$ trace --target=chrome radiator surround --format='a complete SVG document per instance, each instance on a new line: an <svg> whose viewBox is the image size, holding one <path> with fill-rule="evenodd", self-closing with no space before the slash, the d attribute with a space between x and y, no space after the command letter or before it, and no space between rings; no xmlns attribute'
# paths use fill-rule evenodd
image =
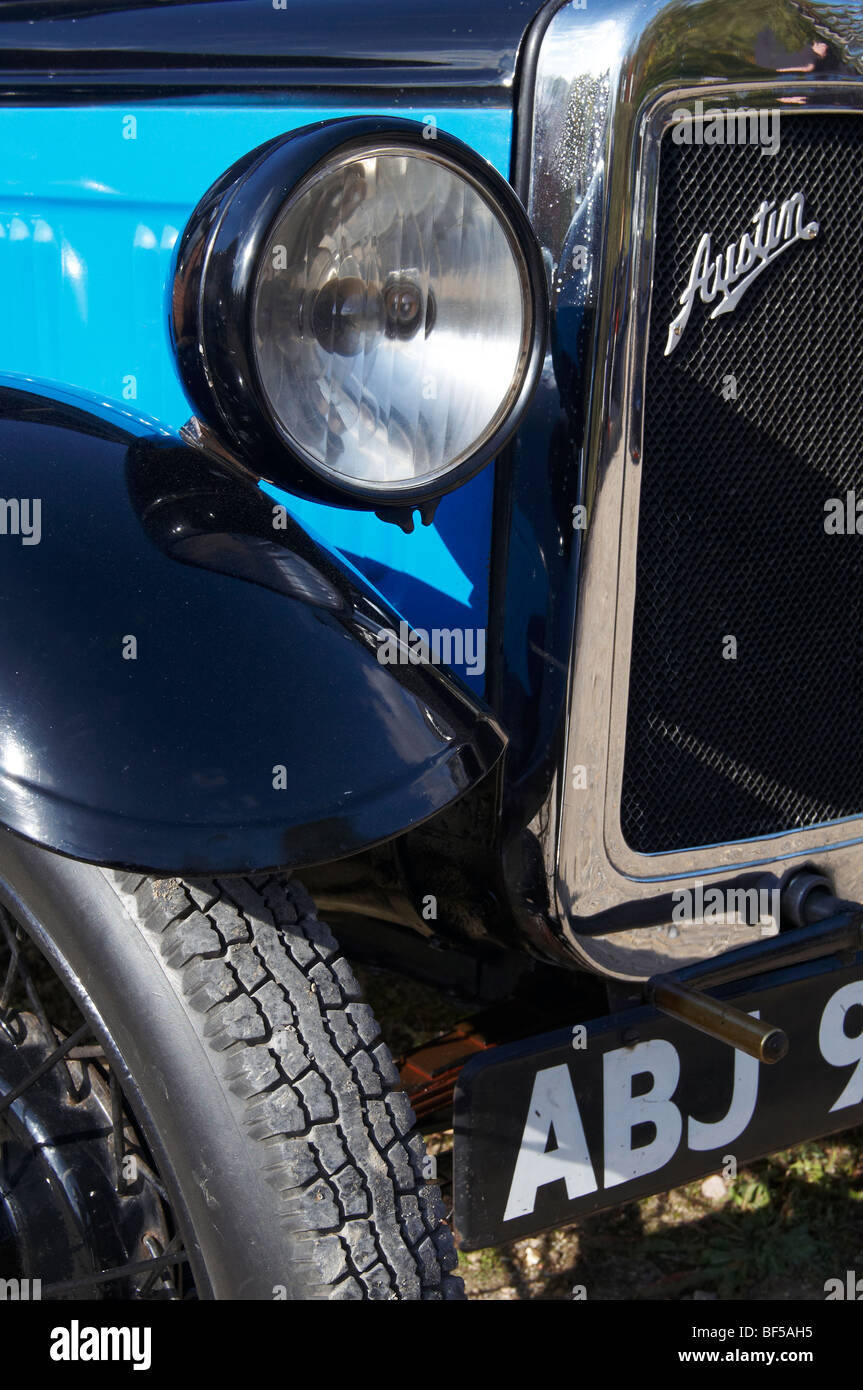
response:
<svg viewBox="0 0 863 1390"><path fill-rule="evenodd" d="M587 421L574 503L585 504L588 520L582 546L568 694L569 719L565 757L553 800L535 822L563 931L584 964L623 979L636 979L743 944L763 933L762 928L735 924L688 925L669 933L674 893L697 884L777 888L797 868L809 864L830 875L839 896L858 897L863 886L863 815L760 839L654 854L635 854L622 837L620 818L642 448L641 417L650 300L660 141L675 109L702 98L706 105L778 107L783 111L863 112L863 5L787 4L789 22L802 40L833 52L830 68L815 80L807 70L783 70L781 55L770 72L764 61L764 22L756 5L724 0L721 43L715 39L717 5L708 3L606 3L590 0L584 8L570 2L554 14L539 43L528 155L527 206L549 266L554 315L562 302L589 317L594 349L577 388ZM585 768L585 786L573 787L573 772Z"/></svg>

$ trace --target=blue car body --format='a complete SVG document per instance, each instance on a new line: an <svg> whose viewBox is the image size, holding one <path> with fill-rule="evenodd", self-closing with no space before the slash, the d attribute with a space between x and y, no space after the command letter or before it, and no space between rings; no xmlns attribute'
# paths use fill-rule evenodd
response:
<svg viewBox="0 0 863 1390"><path fill-rule="evenodd" d="M130 103L124 106L6 107L0 126L0 270L7 293L0 331L0 370L79 389L177 432L190 415L169 336L169 298L177 242L198 200L227 166L267 140L322 120L355 114L350 106ZM369 512L352 512L269 490L304 526L350 559L414 628L485 628L487 621L493 466L442 501L433 524L408 535ZM509 171L512 111L502 107L389 109L383 105L377 114L436 121L440 129L464 140L506 177ZM484 673L465 668L457 673L481 695L485 687Z"/></svg>

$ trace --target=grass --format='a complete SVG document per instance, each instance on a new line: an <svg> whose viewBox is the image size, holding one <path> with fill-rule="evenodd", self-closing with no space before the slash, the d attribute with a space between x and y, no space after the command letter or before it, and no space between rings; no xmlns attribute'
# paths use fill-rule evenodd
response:
<svg viewBox="0 0 863 1390"><path fill-rule="evenodd" d="M586 1218L561 1230L494 1250L460 1256L460 1270L472 1295L478 1298L572 1298L574 1287L583 1286L589 1299L661 1300L693 1297L748 1300L823 1299L825 1281L855 1268L863 1276L863 1129L805 1144L745 1167L719 1198L706 1196L699 1182Z"/></svg>

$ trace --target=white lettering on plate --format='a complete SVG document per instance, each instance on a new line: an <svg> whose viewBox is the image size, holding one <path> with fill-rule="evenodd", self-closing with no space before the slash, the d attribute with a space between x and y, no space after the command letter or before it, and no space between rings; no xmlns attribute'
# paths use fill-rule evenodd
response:
<svg viewBox="0 0 863 1390"><path fill-rule="evenodd" d="M758 1091L759 1061L735 1048L733 1088L730 1105L726 1115L714 1122L703 1122L691 1116L688 1122L688 1147L694 1151L709 1150L723 1147L739 1137L747 1127L755 1112ZM751 1011L753 1017L758 1018L761 1011Z"/></svg>
<svg viewBox="0 0 863 1390"><path fill-rule="evenodd" d="M597 1184L590 1158L583 1126L568 1067L562 1064L538 1071L535 1078L525 1126L508 1199L504 1220L510 1220L533 1212L538 1188L561 1178L565 1179L569 1200L597 1191ZM557 1147L545 1151L553 1132Z"/></svg>
<svg viewBox="0 0 863 1390"><path fill-rule="evenodd" d="M677 1049L667 1040L655 1039L608 1051L603 1058L604 1169L603 1184L606 1189L649 1175L666 1166L675 1157L684 1134L684 1117L674 1098L680 1075L680 1059ZM570 1201L599 1190L569 1065L563 1063L537 1071L504 1216L505 1222L533 1213L538 1190L563 1178ZM818 1038L822 1057L833 1067L854 1067L830 1112L863 1103L863 1029L851 1036L846 1030L846 1016L852 1007L863 1004L863 979L836 989L822 1010ZM686 1117L686 1147L693 1152L720 1149L739 1137L752 1121L758 1098L759 1062L735 1049L731 1100L725 1114L715 1121L703 1121L694 1116ZM632 1144L636 1126L650 1123L654 1133L641 1145ZM639 1085L634 1095L635 1077L649 1078L649 1086Z"/></svg>
<svg viewBox="0 0 863 1390"><path fill-rule="evenodd" d="M863 1005L863 981L856 981L842 987L832 995L823 1012L819 1032L819 1047L826 1061L834 1066L841 1067L853 1063L857 1064L840 1095L831 1107L830 1113L842 1108L857 1104L863 1099L863 1030L855 1036L848 1036L845 1030L846 1013L855 1005Z"/></svg>

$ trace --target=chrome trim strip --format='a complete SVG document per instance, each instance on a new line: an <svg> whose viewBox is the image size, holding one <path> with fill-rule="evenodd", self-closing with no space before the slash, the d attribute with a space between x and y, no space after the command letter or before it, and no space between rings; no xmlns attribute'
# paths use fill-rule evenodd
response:
<svg viewBox="0 0 863 1390"><path fill-rule="evenodd" d="M571 0L552 18L539 49L532 126L532 160L527 208L547 259L555 315L562 300L593 317L593 355L578 386L588 421L579 469L578 501L587 507L588 525L583 540L570 674L566 757L556 793L531 827L542 845L563 930L584 964L631 980L744 943L759 928L696 926L669 935L672 892L699 882L775 886L802 864L817 864L842 896L855 896L863 885L863 816L760 840L653 855L635 854L622 839L619 816L634 588L642 439L642 406L660 140L675 108L699 98L738 105L863 112L863 0L841 6L787 1L782 32L765 30L763 13L742 0L624 3L620 0ZM585 768L585 787L574 786L576 768Z"/></svg>

